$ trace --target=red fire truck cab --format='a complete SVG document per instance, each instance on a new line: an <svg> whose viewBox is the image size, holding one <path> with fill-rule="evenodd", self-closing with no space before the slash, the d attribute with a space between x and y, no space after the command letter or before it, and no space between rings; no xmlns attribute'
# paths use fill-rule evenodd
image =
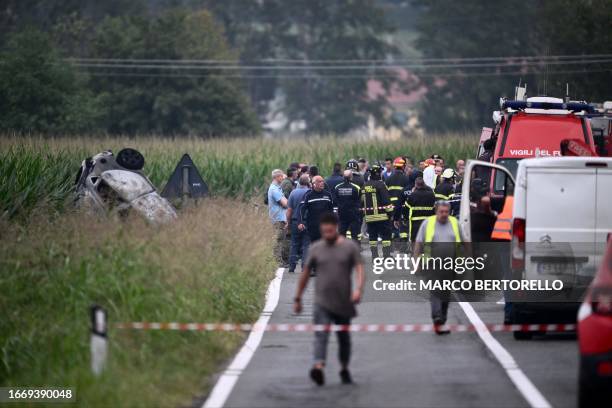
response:
<svg viewBox="0 0 612 408"><path fill-rule="evenodd" d="M534 97L521 101L501 100L501 111L494 114L498 121L492 137L496 139L495 149L493 155L493 163L506 167L515 177L519 161L524 158L554 156L561 156L561 141L566 140L579 140L593 149L595 147L589 119L586 114L593 112L594 108L590 105L585 103L571 102L565 103L562 99L546 97ZM493 194L499 194L503 192L504 184L500 178L499 184L493 174Z"/></svg>

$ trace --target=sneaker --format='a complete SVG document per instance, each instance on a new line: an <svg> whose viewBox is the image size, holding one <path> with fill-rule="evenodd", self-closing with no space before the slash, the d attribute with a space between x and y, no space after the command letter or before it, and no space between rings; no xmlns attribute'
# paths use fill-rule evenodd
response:
<svg viewBox="0 0 612 408"><path fill-rule="evenodd" d="M434 330L437 335L443 335L450 334L450 331L447 326L446 326L444 321L437 319L433 321L434 326Z"/></svg>
<svg viewBox="0 0 612 408"><path fill-rule="evenodd" d="M325 380L324 379L324 374L322 369L314 367L310 371L310 377L314 383L320 386L324 385Z"/></svg>
<svg viewBox="0 0 612 408"><path fill-rule="evenodd" d="M339 374L341 379L342 384L351 384L353 383L351 375L348 369L342 369Z"/></svg>

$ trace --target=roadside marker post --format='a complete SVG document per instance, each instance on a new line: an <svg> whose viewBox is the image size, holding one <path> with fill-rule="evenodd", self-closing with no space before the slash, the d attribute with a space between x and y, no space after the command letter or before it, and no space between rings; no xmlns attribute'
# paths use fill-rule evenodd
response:
<svg viewBox="0 0 612 408"><path fill-rule="evenodd" d="M90 308L91 324L90 349L91 363L91 368L94 375L99 376L105 369L108 352L107 321L107 313L102 307L95 305Z"/></svg>

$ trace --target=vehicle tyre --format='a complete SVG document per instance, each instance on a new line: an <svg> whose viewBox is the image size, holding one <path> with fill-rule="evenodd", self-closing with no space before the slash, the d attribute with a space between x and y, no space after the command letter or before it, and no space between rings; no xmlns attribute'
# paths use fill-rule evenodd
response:
<svg viewBox="0 0 612 408"><path fill-rule="evenodd" d="M515 340L531 340L533 336L534 333L530 331L514 331L513 334Z"/></svg>
<svg viewBox="0 0 612 408"><path fill-rule="evenodd" d="M129 170L141 170L144 166L145 160L142 154L138 151L134 149L129 148L125 148L118 152L116 159L117 164Z"/></svg>

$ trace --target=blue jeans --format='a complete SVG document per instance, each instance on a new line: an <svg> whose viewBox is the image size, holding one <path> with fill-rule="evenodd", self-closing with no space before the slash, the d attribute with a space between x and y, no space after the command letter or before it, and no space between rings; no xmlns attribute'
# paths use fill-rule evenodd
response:
<svg viewBox="0 0 612 408"><path fill-rule="evenodd" d="M289 265L289 271L294 272L296 268L298 259L301 258L301 264L303 268L307 255L307 253L310 242L309 236L307 230L299 231L297 227L298 223L293 219L290 226L291 230L291 243Z"/></svg>

